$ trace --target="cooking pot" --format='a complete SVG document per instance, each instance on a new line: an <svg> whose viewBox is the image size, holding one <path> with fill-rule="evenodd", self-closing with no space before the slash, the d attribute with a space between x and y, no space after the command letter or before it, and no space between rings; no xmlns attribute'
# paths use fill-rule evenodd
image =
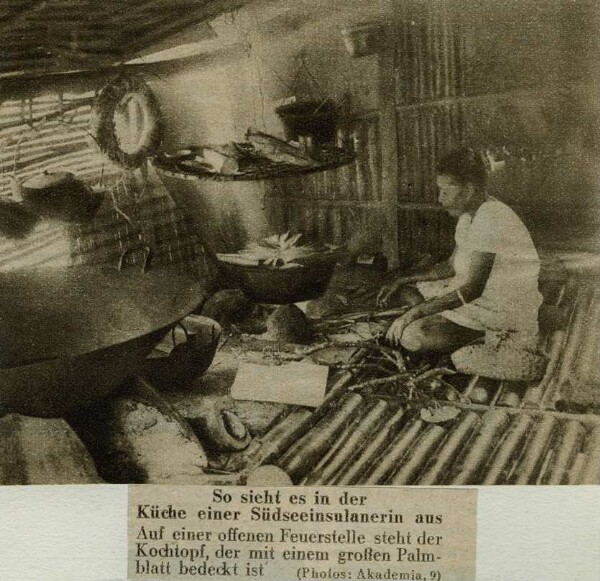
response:
<svg viewBox="0 0 600 581"><path fill-rule="evenodd" d="M0 277L0 415L11 412L42 417L60 417L77 408L86 406L109 393L126 378L137 374L143 366L145 358L170 328L196 308L201 299L202 285L195 277L182 275L172 266L150 267L148 260L144 268L124 267L125 260L123 255L118 266L86 266L67 268L48 268L2 273ZM143 246L147 259L151 249Z"/></svg>
<svg viewBox="0 0 600 581"><path fill-rule="evenodd" d="M26 208L22 203L6 198L0 198L0 235L10 239L23 239L30 235L39 221L39 217Z"/></svg>
<svg viewBox="0 0 600 581"><path fill-rule="evenodd" d="M76 178L72 173L62 171L46 172L32 177L17 185L25 206L42 217L70 222L86 222L92 219L98 210L102 202L102 194L94 191L91 187Z"/></svg>
<svg viewBox="0 0 600 581"><path fill-rule="evenodd" d="M286 268L278 268L261 265L245 265L222 261L219 262L220 267L241 289L248 298L258 303L285 304L307 301L318 298L325 293L337 262L342 256L342 252L329 252L297 259L294 264Z"/></svg>

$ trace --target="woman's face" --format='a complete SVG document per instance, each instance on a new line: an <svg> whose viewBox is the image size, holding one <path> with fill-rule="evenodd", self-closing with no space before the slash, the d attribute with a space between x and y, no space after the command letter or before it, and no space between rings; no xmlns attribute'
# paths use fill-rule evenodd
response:
<svg viewBox="0 0 600 581"><path fill-rule="evenodd" d="M472 184L468 183L462 183L453 176L445 174L439 174L436 179L438 190L438 200L444 209L452 216L458 217L469 210L472 206L475 190Z"/></svg>

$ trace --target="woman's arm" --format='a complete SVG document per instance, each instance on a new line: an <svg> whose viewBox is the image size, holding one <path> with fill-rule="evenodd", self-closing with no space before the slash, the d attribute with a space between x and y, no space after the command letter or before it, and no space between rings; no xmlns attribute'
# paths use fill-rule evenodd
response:
<svg viewBox="0 0 600 581"><path fill-rule="evenodd" d="M393 343L399 343L405 328L413 322L424 317L436 314L445 310L455 309L480 297L487 283L494 262L495 254L487 252L480 252L472 251L468 275L464 283L456 290L422 303L413 307L395 321L388 331L386 337Z"/></svg>
<svg viewBox="0 0 600 581"><path fill-rule="evenodd" d="M455 275L454 266L454 259L457 252L456 246L451 256L445 260L435 264L428 268L421 271L405 277L400 277L405 280L405 284L408 284L425 281L430 281L450 278Z"/></svg>
<svg viewBox="0 0 600 581"><path fill-rule="evenodd" d="M416 283L416 282L431 281L450 278L455 274L453 265L456 247L453 254L447 259L419 272L410 275L402 276L387 284L382 287L377 297L377 304L381 306L385 306L391 296L403 286Z"/></svg>

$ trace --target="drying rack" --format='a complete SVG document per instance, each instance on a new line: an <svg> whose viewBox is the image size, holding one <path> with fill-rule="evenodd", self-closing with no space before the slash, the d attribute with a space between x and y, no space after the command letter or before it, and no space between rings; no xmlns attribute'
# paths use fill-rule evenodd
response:
<svg viewBox="0 0 600 581"><path fill-rule="evenodd" d="M203 180L228 182L265 180L292 177L336 169L352 163L355 159L355 152L334 147L320 149L312 154L314 158L314 164L306 166L301 166L289 164L272 162L268 160L257 160L250 165L243 167L236 173L232 175L225 175L198 168L193 170L189 168L182 169L176 160L166 158L158 156L153 159L153 165L160 174L181 179L201 181Z"/></svg>

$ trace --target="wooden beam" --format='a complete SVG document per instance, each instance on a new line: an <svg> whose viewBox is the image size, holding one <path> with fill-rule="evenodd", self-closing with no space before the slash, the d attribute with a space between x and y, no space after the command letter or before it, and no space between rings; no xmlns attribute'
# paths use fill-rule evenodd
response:
<svg viewBox="0 0 600 581"><path fill-rule="evenodd" d="M137 63L97 67L90 64L74 70L66 70L57 66L53 68L48 66L45 70L14 73L0 74L0 100L7 99L27 98L35 95L51 86L58 91L76 91L96 90L114 78L118 72L127 72L154 75L159 75L183 70L187 67L211 66L215 63L227 62L238 59L244 55L245 46L241 43L235 43L208 54L194 55L175 60L163 61L158 61L150 63Z"/></svg>
<svg viewBox="0 0 600 581"><path fill-rule="evenodd" d="M531 88L518 88L503 92L495 93L481 93L419 102L406 104L397 104L395 109L399 112L403 112L440 107L446 107L455 105L468 104L494 103L500 100L509 100L518 101L524 99L532 99L546 100L549 95L568 93L575 89L588 89L594 85L590 82L579 82L566 85L563 84L543 85Z"/></svg>
<svg viewBox="0 0 600 581"><path fill-rule="evenodd" d="M128 17L123 19L120 23L120 30L126 30L131 35L135 35L135 37L144 37L164 28L166 26L172 25L177 27L179 22L185 22L189 16L190 10L175 9L177 10L161 11L139 14L132 18Z"/></svg>
<svg viewBox="0 0 600 581"><path fill-rule="evenodd" d="M118 23L122 16L129 18L134 18L147 15L151 13L156 14L163 14L167 15L171 12L183 11L194 12L203 8L198 0L146 0L141 4L130 8L126 10L120 11L111 18L113 23Z"/></svg>
<svg viewBox="0 0 600 581"><path fill-rule="evenodd" d="M23 58L7 59L5 58L0 61L0 72L4 73L9 72L18 72L27 69L43 69L46 63L52 61L52 57L33 54Z"/></svg>
<svg viewBox="0 0 600 581"><path fill-rule="evenodd" d="M387 31L388 37L384 45L383 51L379 56L379 73L380 77L378 90L380 111L380 132L382 164L382 200L386 208L382 216L382 223L383 249L391 268L397 267L399 258L399 230L398 215L396 206L398 194L398 150L397 117L395 101L395 91L397 68L396 36L390 26Z"/></svg>
<svg viewBox="0 0 600 581"><path fill-rule="evenodd" d="M90 51L82 47L75 48L68 46L53 45L48 49L50 53L68 65L77 64L84 66L109 66L120 60L123 56L119 53L102 51Z"/></svg>
<svg viewBox="0 0 600 581"><path fill-rule="evenodd" d="M268 196L264 198L265 203L289 204L305 206L329 208L360 208L368 210L377 210L381 211L388 208L383 202L366 200L342 199L312 198L281 196Z"/></svg>
<svg viewBox="0 0 600 581"><path fill-rule="evenodd" d="M49 51L45 48L38 45L36 46L14 46L6 48L4 47L0 47L0 52L2 60L0 60L0 65L7 61L24 59L45 58L49 56Z"/></svg>
<svg viewBox="0 0 600 581"><path fill-rule="evenodd" d="M16 11L4 17L0 22L0 53L13 51L22 52L22 59L4 53L4 60L0 65L0 72L29 76L28 66L36 73L41 69L50 72L109 66L126 62L136 56L139 51L190 26L207 21L224 12L235 10L252 0L147 0L114 3L109 1L100 3L74 0L54 2L50 0L39 0L22 6ZM147 17L147 30L132 34L131 28L122 20L132 13ZM56 63L42 54L40 62L35 62L36 56L24 54L34 37L41 48L58 57ZM18 26L28 23L40 30L35 36L31 31ZM56 36L43 34L47 24L51 28L56 27ZM111 23L115 32L105 27L106 23ZM22 29L26 39L21 39L18 31ZM4 30L11 38L1 36ZM70 38L71 32L75 35L73 44ZM45 8L49 13L46 19ZM70 31L74 24L76 30ZM9 45L4 45L5 38ZM96 22L99 29L94 28Z"/></svg>
<svg viewBox="0 0 600 581"><path fill-rule="evenodd" d="M3 32L0 37L1 41L0 42L2 46L15 42L28 43L39 42L38 37L41 35L45 34L47 27L42 23L38 22L36 23L32 22L27 24L27 28L26 32L21 26L21 28L17 25Z"/></svg>
<svg viewBox="0 0 600 581"><path fill-rule="evenodd" d="M365 200L341 199L315 198L308 198L288 196L266 196L265 202L288 203L298 205L323 207L330 208L361 208L369 210L378 210L385 211L390 209L390 204L384 202ZM405 211L441 213L445 211L441 205L432 203L420 202L406 202L398 201L393 206L394 208ZM516 207L513 203L512 207Z"/></svg>
<svg viewBox="0 0 600 581"><path fill-rule="evenodd" d="M48 10L33 12L27 15L26 16L27 24L32 23L59 23L65 28L67 28L74 24L77 25L88 22L91 13L86 13L79 10L67 9L59 9L50 5Z"/></svg>
<svg viewBox="0 0 600 581"><path fill-rule="evenodd" d="M214 0L206 3L196 11L186 14L184 18L169 22L128 43L127 31L123 31L123 35L122 40L125 47L124 51L126 56L125 60L130 60L136 57L137 52L178 32L193 25L208 21L222 13L236 10L253 0Z"/></svg>

